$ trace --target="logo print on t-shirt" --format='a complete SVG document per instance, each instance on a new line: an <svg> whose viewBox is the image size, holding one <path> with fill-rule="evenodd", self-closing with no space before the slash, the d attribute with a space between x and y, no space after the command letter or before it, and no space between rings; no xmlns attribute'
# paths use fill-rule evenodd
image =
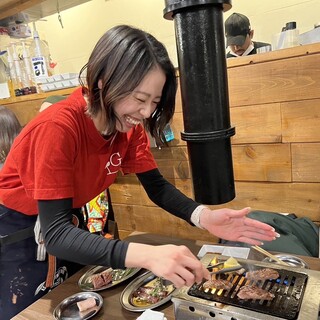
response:
<svg viewBox="0 0 320 320"><path fill-rule="evenodd" d="M109 160L106 164L105 168L107 169L107 175L109 175L114 174L118 172L122 162L122 157L121 159L120 153L115 153L111 155Z"/></svg>

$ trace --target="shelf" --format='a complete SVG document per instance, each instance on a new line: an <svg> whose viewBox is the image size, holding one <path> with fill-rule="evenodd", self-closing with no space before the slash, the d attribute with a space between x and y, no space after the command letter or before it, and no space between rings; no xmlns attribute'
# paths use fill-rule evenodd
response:
<svg viewBox="0 0 320 320"><path fill-rule="evenodd" d="M19 13L23 12L29 17L29 21L25 22L36 21L47 16L57 13L57 2L50 0L0 0L0 23L2 19L2 26L6 26L7 18L11 17ZM91 1L92 0L59 0L59 10L62 11L74 7L83 3Z"/></svg>
<svg viewBox="0 0 320 320"><path fill-rule="evenodd" d="M0 20L7 18L21 12L26 10L45 1L46 0L1 0L0 3Z"/></svg>
<svg viewBox="0 0 320 320"><path fill-rule="evenodd" d="M58 95L68 95L73 92L76 88L77 87L71 87L73 88L69 88L58 90L46 92L32 94L26 95L4 99L0 99L0 105L6 105L6 106L20 102L30 101L43 99L43 100L49 96Z"/></svg>

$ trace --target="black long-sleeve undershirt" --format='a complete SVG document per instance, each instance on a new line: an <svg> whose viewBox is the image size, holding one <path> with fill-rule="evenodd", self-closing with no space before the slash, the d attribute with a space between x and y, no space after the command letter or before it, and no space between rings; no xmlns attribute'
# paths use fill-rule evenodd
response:
<svg viewBox="0 0 320 320"><path fill-rule="evenodd" d="M55 200L46 200L38 201L39 214L41 227L47 251L51 254L59 258L85 265L99 265L110 266L113 268L125 268L124 264L128 243L120 240L109 240L101 236L93 234L85 230L75 227L72 222L72 198L67 199Z"/></svg>
<svg viewBox="0 0 320 320"><path fill-rule="evenodd" d="M110 266L113 268L125 268L125 258L128 246L128 242L117 240L109 240L79 228L75 228L72 222L72 198L67 199L51 200L39 200L38 204L41 227L47 250L49 253L62 259L71 261L85 265L101 265ZM190 218L193 211L199 204L187 197L166 180L163 177L157 168L147 172L136 174L151 200L160 207L176 216L185 220L190 223Z"/></svg>
<svg viewBox="0 0 320 320"><path fill-rule="evenodd" d="M174 215L190 223L190 218L192 213L199 204L186 196L164 178L161 174L158 169L154 169L143 173L138 173L137 176L148 195L151 200L160 207Z"/></svg>

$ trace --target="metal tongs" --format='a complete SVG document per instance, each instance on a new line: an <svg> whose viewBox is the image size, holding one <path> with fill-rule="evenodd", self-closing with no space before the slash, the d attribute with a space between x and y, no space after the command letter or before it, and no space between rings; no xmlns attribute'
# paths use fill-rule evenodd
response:
<svg viewBox="0 0 320 320"><path fill-rule="evenodd" d="M210 272L210 275L226 273L230 272L237 271L243 268L241 265L233 266L235 267L226 268L222 268L214 271L210 271L211 268L211 270L220 266L224 264L224 262L220 262L218 263L213 265L209 265L207 268Z"/></svg>

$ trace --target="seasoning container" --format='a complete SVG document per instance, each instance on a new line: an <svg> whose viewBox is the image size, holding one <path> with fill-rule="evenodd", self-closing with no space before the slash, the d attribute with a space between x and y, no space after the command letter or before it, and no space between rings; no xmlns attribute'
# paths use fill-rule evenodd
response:
<svg viewBox="0 0 320 320"><path fill-rule="evenodd" d="M297 29L296 22L287 22L285 28L284 35L283 48L288 48L296 46L299 46L299 30Z"/></svg>
<svg viewBox="0 0 320 320"><path fill-rule="evenodd" d="M297 25L295 21L294 21L286 23L286 24L282 29L280 33L278 33L273 36L272 45L272 50L276 50L281 49L288 48L301 45L300 44L299 37L299 30L297 29Z"/></svg>

